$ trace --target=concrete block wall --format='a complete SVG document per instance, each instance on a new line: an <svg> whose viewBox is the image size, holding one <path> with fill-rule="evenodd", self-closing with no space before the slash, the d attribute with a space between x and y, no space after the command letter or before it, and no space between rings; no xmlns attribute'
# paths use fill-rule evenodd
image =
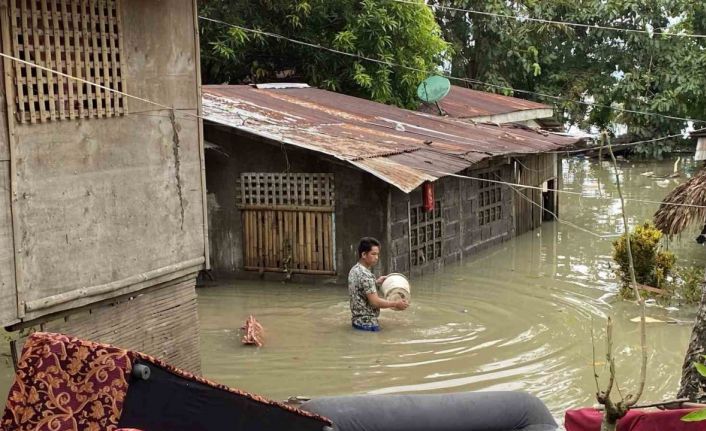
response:
<svg viewBox="0 0 706 431"><path fill-rule="evenodd" d="M389 255L386 260L388 267L387 272L399 272L414 276L418 276L436 271L445 265L455 263L472 254L504 241L514 236L513 203L514 196L512 188L504 188L502 194L502 208L503 216L501 220L482 226L478 222L477 212L479 205L479 182L474 180L446 177L435 182L435 199L441 202L443 224L442 257L418 266L410 266L409 209L422 204L422 194L421 187L408 194L402 192L391 186L391 207L389 221ZM500 171L501 180L510 180L512 171L511 166L503 163L496 163L485 168L466 172L468 176L477 177L483 173Z"/></svg>

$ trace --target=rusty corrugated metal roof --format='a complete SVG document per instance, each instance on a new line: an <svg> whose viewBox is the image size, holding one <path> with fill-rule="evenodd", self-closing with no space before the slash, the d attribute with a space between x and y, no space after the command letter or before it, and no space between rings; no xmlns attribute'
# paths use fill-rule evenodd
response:
<svg viewBox="0 0 706 431"><path fill-rule="evenodd" d="M552 107L547 105L518 98L498 94L475 90L453 85L448 95L438 103L448 116L461 119L474 119L489 120L500 115L527 112L532 112L534 118L552 117ZM426 113L438 115L438 108L433 105L423 104L419 110Z"/></svg>
<svg viewBox="0 0 706 431"><path fill-rule="evenodd" d="M268 139L326 154L350 163L409 193L425 181L433 181L449 173L456 173L483 159L504 155L538 153L560 149L576 143L577 139L533 131L516 127L473 124L424 114L315 88L281 89L258 89L251 86L203 86L203 108L205 118L211 122L231 127Z"/></svg>

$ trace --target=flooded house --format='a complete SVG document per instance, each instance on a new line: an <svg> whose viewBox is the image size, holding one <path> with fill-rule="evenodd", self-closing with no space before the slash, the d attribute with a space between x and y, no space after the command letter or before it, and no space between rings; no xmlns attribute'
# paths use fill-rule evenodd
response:
<svg viewBox="0 0 706 431"><path fill-rule="evenodd" d="M198 272L206 266L208 250L205 210L205 184L200 103L199 49L196 0L152 1L124 0L87 1L71 0L10 0L0 2L1 91L0 118L0 261L0 323L17 337L20 330L54 331L147 352L195 372L200 368L195 282Z"/></svg>
<svg viewBox="0 0 706 431"><path fill-rule="evenodd" d="M551 190L560 175L556 152L575 143L576 139L515 124L504 125L467 122L393 107L304 85L270 84L250 86L204 86L203 99L211 259L215 274L278 279L313 279L333 282L345 280L350 267L357 261L357 243L362 236L374 236L382 241L381 271L417 275L429 272L536 227L558 201ZM503 183L540 185L527 190ZM531 211L518 211L529 198Z"/></svg>
<svg viewBox="0 0 706 431"><path fill-rule="evenodd" d="M481 123L522 125L537 131L563 132L563 125L556 120L551 106L523 99L452 85L447 95L436 104L422 103L418 111L435 115L439 115L473 124ZM540 151L532 155L528 154L513 163L513 176L516 182L543 190L521 187L516 189L519 199L515 199L515 212L516 234L520 234L539 227L543 221L554 218L559 212L558 195L550 190L561 189L562 177L553 170L560 162L556 153ZM541 208L550 210L542 212Z"/></svg>

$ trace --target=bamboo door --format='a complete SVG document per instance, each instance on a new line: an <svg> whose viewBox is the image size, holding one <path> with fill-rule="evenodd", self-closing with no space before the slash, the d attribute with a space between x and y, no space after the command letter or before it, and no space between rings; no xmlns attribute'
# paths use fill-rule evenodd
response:
<svg viewBox="0 0 706 431"><path fill-rule="evenodd" d="M246 270L259 271L334 275L336 272L334 231L335 220L334 207L334 189L333 174L291 174L269 173L243 173L241 177L240 209L242 213L243 235L243 253Z"/></svg>

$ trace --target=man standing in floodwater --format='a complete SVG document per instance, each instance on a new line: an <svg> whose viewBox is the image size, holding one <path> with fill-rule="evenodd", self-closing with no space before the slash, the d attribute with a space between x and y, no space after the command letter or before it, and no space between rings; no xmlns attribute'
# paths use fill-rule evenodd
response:
<svg viewBox="0 0 706 431"><path fill-rule="evenodd" d="M377 285L382 284L387 277L383 276L376 280L372 270L378 262L380 253L380 242L373 238L367 237L361 239L358 248L359 262L349 271L348 282L353 328L366 331L380 331L378 317L382 308L392 308L398 310L405 310L408 306L408 302L402 299L397 301L389 301L379 297L377 293Z"/></svg>

